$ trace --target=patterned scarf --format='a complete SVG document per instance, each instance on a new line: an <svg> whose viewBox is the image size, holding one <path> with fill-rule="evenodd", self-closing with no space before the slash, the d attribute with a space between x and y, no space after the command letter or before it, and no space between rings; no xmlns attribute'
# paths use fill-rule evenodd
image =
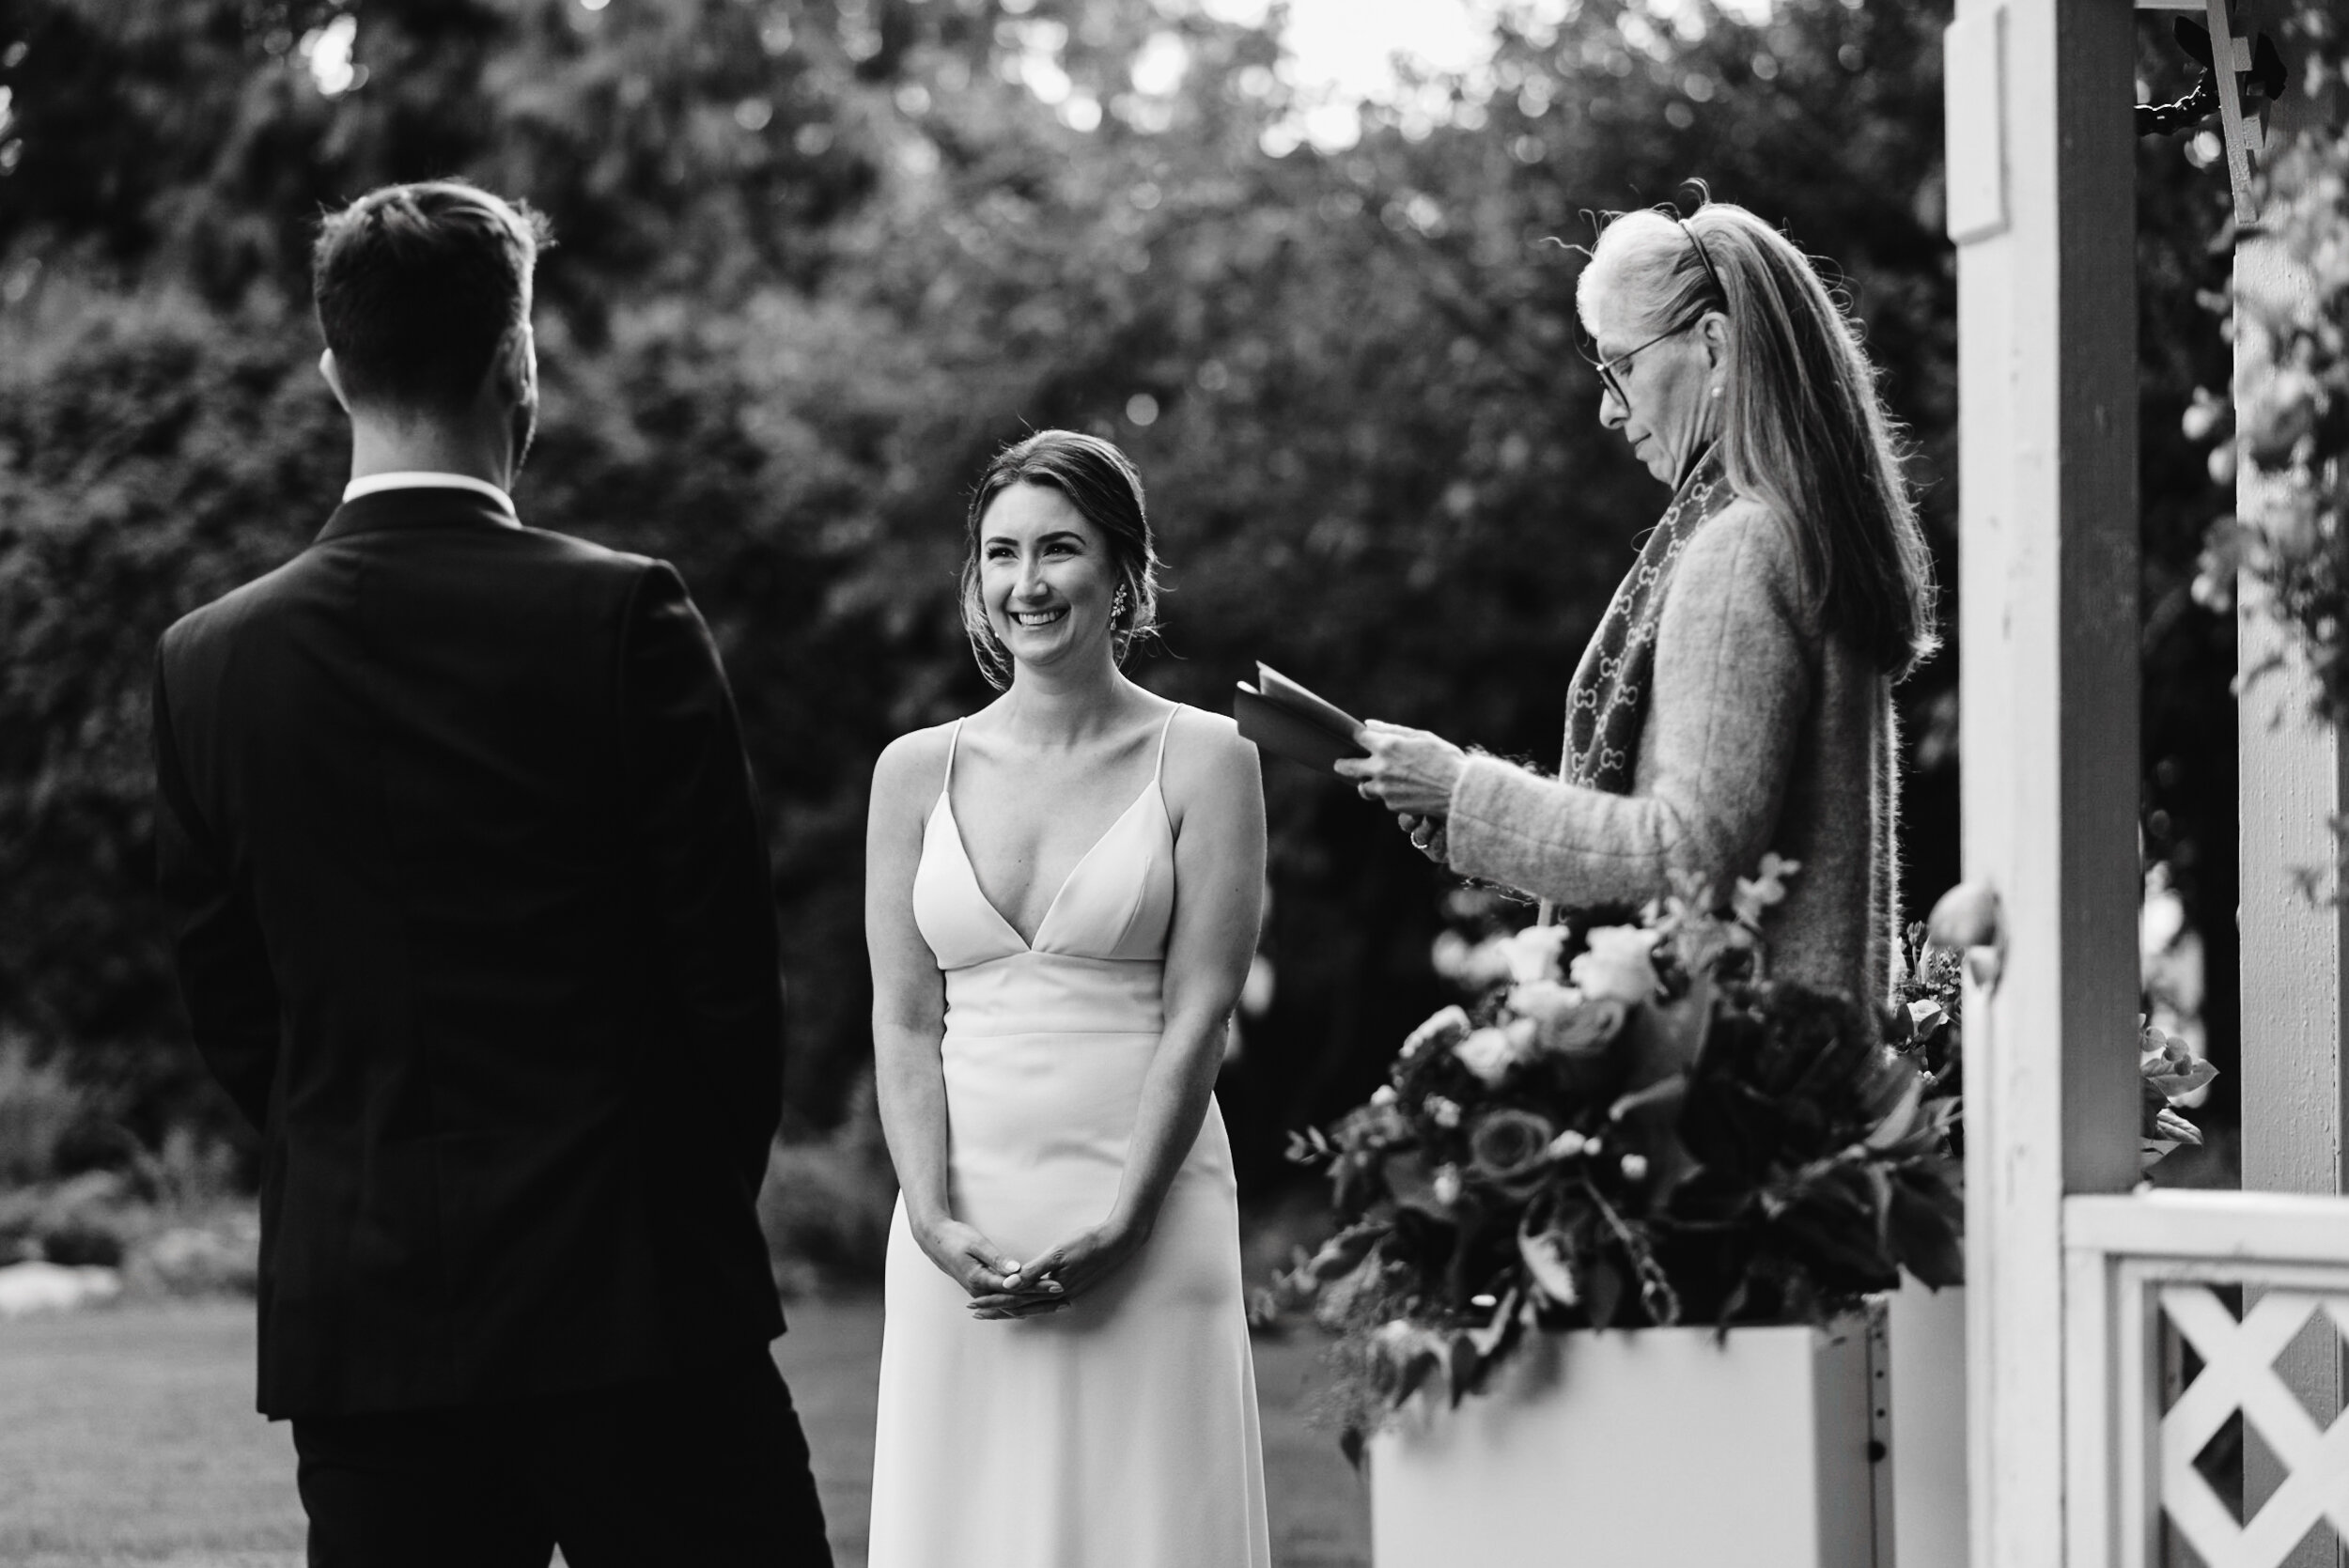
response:
<svg viewBox="0 0 2349 1568"><path fill-rule="evenodd" d="M1636 564L1618 589L1577 670L1569 693L1566 740L1561 772L1566 782L1613 794L1629 794L1645 719L1657 637L1667 590L1684 548L1701 525L1735 499L1716 447L1708 447L1692 464L1661 520L1644 539Z"/></svg>

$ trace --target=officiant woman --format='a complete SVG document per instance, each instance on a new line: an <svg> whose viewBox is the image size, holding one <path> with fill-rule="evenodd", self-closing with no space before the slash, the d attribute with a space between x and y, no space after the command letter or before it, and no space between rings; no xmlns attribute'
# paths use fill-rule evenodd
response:
<svg viewBox="0 0 2349 1568"><path fill-rule="evenodd" d="M1686 220L1662 210L1626 213L1604 227L1578 286L1577 304L1602 388L1600 418L1673 493L1584 652L1570 686L1561 776L1552 779L1404 726L1373 722L1358 737L1370 754L1339 764L1362 793L1396 812L1416 844L1456 872L1512 886L1569 909L1638 905L1669 891L1673 871L1697 872L1723 893L1772 851L1801 865L1766 930L1775 975L1875 1000L1887 995L1896 924L1897 743L1890 688L1934 647L1932 567L1873 371L1855 329L1803 253L1745 208L1709 202Z"/></svg>

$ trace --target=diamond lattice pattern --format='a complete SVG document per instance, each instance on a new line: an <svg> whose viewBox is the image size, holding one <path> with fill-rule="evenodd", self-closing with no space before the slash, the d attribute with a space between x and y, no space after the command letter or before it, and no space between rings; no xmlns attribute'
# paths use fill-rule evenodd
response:
<svg viewBox="0 0 2349 1568"><path fill-rule="evenodd" d="M2338 1420L2323 1430L2275 1370L2274 1362L2316 1313L2324 1313L2337 1335L2349 1334L2349 1297L2277 1290L2265 1293L2239 1322L2208 1285L2172 1283L2159 1288L2160 1310L2205 1364L2159 1423L2161 1503L2172 1523L2210 1568L2279 1568L2321 1518L2349 1539L2349 1420ZM2258 1513L2241 1526L2195 1466L2195 1458L2238 1408L2288 1473Z"/></svg>

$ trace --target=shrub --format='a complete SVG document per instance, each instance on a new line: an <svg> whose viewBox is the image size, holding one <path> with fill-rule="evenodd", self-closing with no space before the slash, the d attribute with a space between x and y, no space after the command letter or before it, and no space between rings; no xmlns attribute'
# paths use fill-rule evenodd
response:
<svg viewBox="0 0 2349 1568"><path fill-rule="evenodd" d="M833 1130L817 1138L776 1141L757 1205L779 1287L789 1296L822 1287L867 1285L879 1280L882 1271L897 1186L882 1135L873 1080L868 1072L852 1086L843 1120Z"/></svg>
<svg viewBox="0 0 2349 1568"><path fill-rule="evenodd" d="M117 1172L92 1171L62 1182L22 1188L0 1195L0 1265L36 1259L64 1265L119 1266L143 1224L127 1179Z"/></svg>
<svg viewBox="0 0 2349 1568"><path fill-rule="evenodd" d="M173 1127L159 1149L149 1149L115 1117L115 1095L73 1079L58 1057L39 1058L24 1035L0 1036L0 1266L35 1260L68 1267L93 1265L125 1270L134 1294L250 1294L257 1269L258 1220L253 1202L238 1190L236 1150L187 1125Z"/></svg>
<svg viewBox="0 0 2349 1568"><path fill-rule="evenodd" d="M257 1212L249 1204L218 1209L205 1222L174 1224L143 1240L132 1252L125 1266L132 1294L143 1296L252 1295L257 1281L259 1227Z"/></svg>
<svg viewBox="0 0 2349 1568"><path fill-rule="evenodd" d="M69 1137L96 1112L91 1093L73 1082L56 1059L38 1060L29 1040L21 1035L0 1035L0 1190L45 1180L56 1172L59 1150Z"/></svg>

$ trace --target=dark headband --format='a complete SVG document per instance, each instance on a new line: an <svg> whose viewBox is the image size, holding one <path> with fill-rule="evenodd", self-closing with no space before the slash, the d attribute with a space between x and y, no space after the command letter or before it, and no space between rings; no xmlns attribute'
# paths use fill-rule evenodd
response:
<svg viewBox="0 0 2349 1568"><path fill-rule="evenodd" d="M1725 288L1705 249L1685 218L1674 215L1674 221L1687 236L1724 307L1729 303Z"/></svg>

